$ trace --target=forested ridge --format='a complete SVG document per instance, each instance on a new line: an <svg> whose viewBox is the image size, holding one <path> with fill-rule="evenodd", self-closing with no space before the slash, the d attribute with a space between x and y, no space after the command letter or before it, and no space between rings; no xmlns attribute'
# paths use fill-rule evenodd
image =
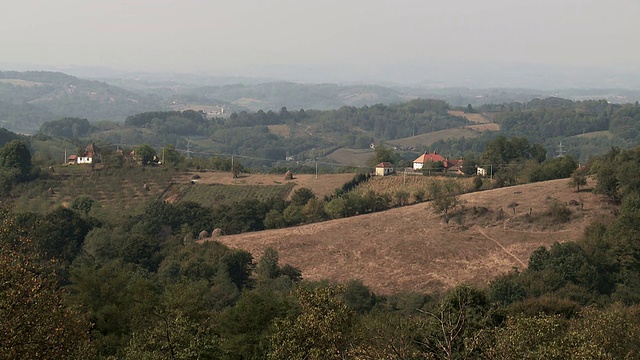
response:
<svg viewBox="0 0 640 360"><path fill-rule="evenodd" d="M160 147L172 144L179 149L207 153L235 154L265 159L270 166L289 157L302 161L325 156L338 148L368 149L371 144L383 144L387 141L401 142L404 138L446 130L469 128L473 123L463 117L450 114L453 107L443 101L418 99L399 104L356 107L349 106L333 110L290 110L283 107L278 111L236 112L227 117L211 117L197 110L149 112L128 116L123 124L101 123L87 131L73 133L56 131L57 123L66 119L47 122L40 130L41 134L53 136L78 137L100 141L106 143L135 145L145 143ZM637 127L640 116L640 106L636 104L612 104L602 100L573 101L559 98L545 98L527 102L483 105L477 108L468 107L463 110L480 114L499 126L499 130L475 130L472 137L460 137L454 133L433 143L414 146L400 146L402 158L409 161L425 151L437 151L452 158L466 157L472 153L481 153L487 144L498 136L521 137L542 145L549 156L556 156L559 144L563 144L563 151L584 162L591 156L601 154L614 145L628 148L637 143L640 131Z"/></svg>

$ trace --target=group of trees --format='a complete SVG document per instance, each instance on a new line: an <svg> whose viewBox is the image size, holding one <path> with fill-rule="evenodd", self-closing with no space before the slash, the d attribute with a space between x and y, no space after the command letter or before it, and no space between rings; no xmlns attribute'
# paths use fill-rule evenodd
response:
<svg viewBox="0 0 640 360"><path fill-rule="evenodd" d="M0 194L5 193L15 184L28 181L32 175L32 167L31 154L25 142L18 140L12 140L4 145L0 150Z"/></svg>

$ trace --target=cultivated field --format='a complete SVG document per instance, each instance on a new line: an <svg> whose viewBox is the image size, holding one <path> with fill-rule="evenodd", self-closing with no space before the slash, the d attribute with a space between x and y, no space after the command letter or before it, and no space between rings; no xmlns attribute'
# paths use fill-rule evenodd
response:
<svg viewBox="0 0 640 360"><path fill-rule="evenodd" d="M304 278L312 280L328 279L341 282L359 278L376 293L386 294L402 291L436 292L445 290L463 282L483 286L499 275L510 271L515 267L522 269L526 267L530 253L540 246L549 246L555 242L578 240L586 226L597 221L609 221L614 208L600 197L588 192L577 193L567 185L567 179L546 182L497 189L463 195L464 211L447 224L432 209L428 202L377 213L284 229L272 230L215 238L227 245L248 250L258 259L267 247L272 247L279 252L281 262L301 268ZM556 224L544 214L554 201L568 205L572 212L570 223Z"/></svg>
<svg viewBox="0 0 640 360"><path fill-rule="evenodd" d="M250 188L255 188L260 186L281 187L288 190L287 194L290 196L296 190L302 187L309 188L320 198L332 194L336 188L340 188L344 184L352 179L356 175L351 173L337 174L319 174L317 180L315 174L294 174L294 180L284 180L284 175L278 174L243 174L238 178L234 179L231 173L223 172L199 172L197 173L187 173L175 178L172 188L179 189L184 185L191 186L190 182L194 174L198 174L199 178L193 188L200 187L205 189L197 191L202 191L207 192L206 188L215 186L226 185L225 191L241 193ZM180 201L184 199L178 194L180 193L170 189L165 195L165 199L172 201Z"/></svg>

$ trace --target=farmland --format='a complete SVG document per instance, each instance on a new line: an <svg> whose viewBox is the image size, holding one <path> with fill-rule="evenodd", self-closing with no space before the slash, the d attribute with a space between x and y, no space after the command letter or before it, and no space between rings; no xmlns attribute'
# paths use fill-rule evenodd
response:
<svg viewBox="0 0 640 360"><path fill-rule="evenodd" d="M186 201L195 202L205 206L211 206L222 203L227 204L249 200L267 201L271 199L286 199L295 185L293 182L281 185L234 185L214 184L206 185L182 184L174 193L177 201L185 202Z"/></svg>
<svg viewBox="0 0 640 360"><path fill-rule="evenodd" d="M172 186L165 194L163 198L171 202L184 201L192 196L186 198L181 195L180 189L183 189L185 196L193 189L200 187L212 187L217 186L219 190L194 190L195 193L208 191L229 192L222 195L226 198L231 199L242 195L233 194L249 191L248 188L260 192L258 188L263 187L271 189L262 191L280 196L285 194L289 195L294 191L302 187L309 188L319 197L332 194L336 188L339 188L354 177L354 173L326 174L319 174L317 178L314 174L295 174L293 180L284 180L284 175L276 174L243 174L238 178L233 178L230 173L222 172L202 172L194 173L190 172L174 177ZM197 184L193 187L189 181L197 174L198 175Z"/></svg>

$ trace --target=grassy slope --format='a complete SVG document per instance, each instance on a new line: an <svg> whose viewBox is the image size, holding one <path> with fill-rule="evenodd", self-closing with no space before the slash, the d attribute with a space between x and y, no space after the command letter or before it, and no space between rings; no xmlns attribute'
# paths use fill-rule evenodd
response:
<svg viewBox="0 0 640 360"><path fill-rule="evenodd" d="M418 147L421 145L429 146L439 140L445 140L453 138L462 138L460 137L474 138L479 137L482 133L469 128L452 128L419 135L395 140L386 141L386 143L396 146L405 146Z"/></svg>
<svg viewBox="0 0 640 360"><path fill-rule="evenodd" d="M343 282L353 279L360 279L377 293L391 293L405 290L426 292L441 291L464 282L483 286L500 274L526 266L531 252L540 246L550 246L553 242L577 240L581 237L586 226L595 221L604 221L611 217L611 207L599 197L589 192L577 193L567 186L567 179L552 181L485 191L464 195L466 213L457 224L453 219L448 225L425 203L390 210L383 212L284 229L273 230L222 237L216 239L229 246L247 249L258 259L266 247L273 247L279 252L282 263L289 263L301 269L305 278L313 280L327 279ZM556 199L562 203L583 200L584 207L572 206L572 221L565 224L555 224L543 215L550 203ZM532 222L526 222L530 208ZM508 206L513 203L519 204L514 210ZM483 207L488 210L482 215Z"/></svg>

